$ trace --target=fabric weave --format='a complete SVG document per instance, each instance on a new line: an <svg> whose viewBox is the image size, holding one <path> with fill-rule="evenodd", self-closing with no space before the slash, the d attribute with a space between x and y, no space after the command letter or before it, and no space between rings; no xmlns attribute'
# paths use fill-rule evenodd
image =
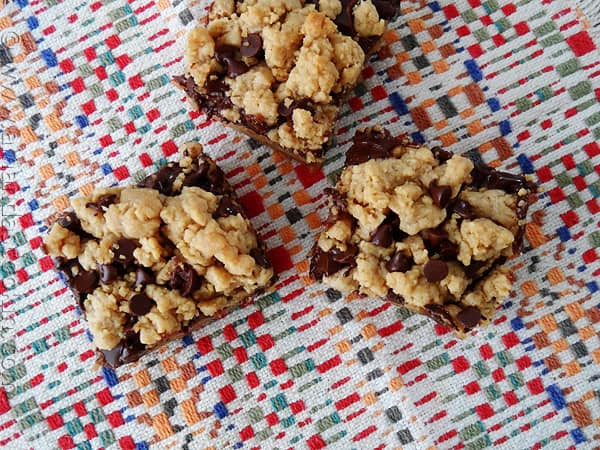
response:
<svg viewBox="0 0 600 450"><path fill-rule="evenodd" d="M170 77L184 72L183 51L186 32L207 13L208 1L156 0L104 1L14 0L0 9L0 164L2 168L2 222L0 226L0 294L2 298L0 445L9 449L285 448L382 449L466 448L551 449L595 448L600 442L600 398L598 394L600 354L600 204L600 69L597 2L581 0L402 0L402 13L385 35L385 44L364 70L364 79L344 108L333 146L321 170L297 164L192 111ZM346 296L309 281L307 255L325 215L323 189L333 184L356 128L377 123L385 125L393 132L490 162L509 171L531 174L542 190L531 210L524 254L510 262L517 280L512 293L490 327L474 332L462 342L431 320L378 300ZM135 183L175 156L178 145L189 140L199 140L227 173L256 229L264 237L280 277L273 292L205 328L146 356L139 363L116 370L95 368L89 333L74 300L40 247L50 221L69 205L69 198L100 186Z"/></svg>

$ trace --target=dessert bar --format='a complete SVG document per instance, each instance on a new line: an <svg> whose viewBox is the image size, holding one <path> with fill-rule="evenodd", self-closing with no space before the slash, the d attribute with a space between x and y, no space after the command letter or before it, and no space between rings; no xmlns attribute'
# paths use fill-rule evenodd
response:
<svg viewBox="0 0 600 450"><path fill-rule="evenodd" d="M356 290L365 295L379 297L426 315L451 328L460 336L492 318L499 304L509 295L513 276L503 262L520 251L530 196L537 188L523 176L499 171L437 147L430 149L401 138L394 138L383 127L358 131L346 156L345 165L335 189L328 190L330 211L323 230L312 251L310 269L311 277L345 293Z"/></svg>
<svg viewBox="0 0 600 450"><path fill-rule="evenodd" d="M185 53L187 66L186 74L174 78L175 83L185 91L193 107L271 147L304 162L312 163L322 161L324 150L330 140L343 100L357 84L367 56L373 52L389 21L399 13L399 0L216 0L211 8L207 26L197 25L189 34Z"/></svg>
<svg viewBox="0 0 600 450"><path fill-rule="evenodd" d="M45 241L46 252L56 258L56 264L75 295L85 315L102 363L113 367L136 360L147 351L201 327L215 318L222 316L249 297L270 285L273 275L263 244L253 229L223 173L196 142L183 146L180 163L168 163L137 186L98 188L90 195L72 199L73 211L61 215L53 225Z"/></svg>

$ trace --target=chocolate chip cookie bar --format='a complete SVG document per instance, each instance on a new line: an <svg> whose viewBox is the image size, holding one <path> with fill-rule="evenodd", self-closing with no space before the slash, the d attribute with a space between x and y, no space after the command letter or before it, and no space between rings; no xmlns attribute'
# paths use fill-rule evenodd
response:
<svg viewBox="0 0 600 450"><path fill-rule="evenodd" d="M183 146L180 163L168 163L136 186L124 187L98 188L90 195L72 199L73 211L62 215L55 221L45 241L46 252L56 258L56 266L74 293L86 317L102 362L113 367L136 360L147 351L201 327L214 318L221 317L250 296L270 285L274 274L261 241L253 229L224 174L195 142Z"/></svg>
<svg viewBox="0 0 600 450"><path fill-rule="evenodd" d="M321 161L344 99L358 82L367 55L373 51L389 20L399 13L399 0L216 0L212 6L207 27L198 25L190 32L185 52L187 67L186 74L173 79L185 91L193 107L271 147L304 162L312 163Z"/></svg>
<svg viewBox="0 0 600 450"><path fill-rule="evenodd" d="M357 291L368 296L380 297L426 315L456 331L460 337L476 326L491 319L500 303L509 295L513 276L503 264L506 260L520 251L524 232L524 222L535 186L523 176L495 170L438 147L430 149L390 135L384 128L357 131L346 157L345 165L335 189L327 191L330 207L329 216L311 254L310 273L313 278L341 291Z"/></svg>

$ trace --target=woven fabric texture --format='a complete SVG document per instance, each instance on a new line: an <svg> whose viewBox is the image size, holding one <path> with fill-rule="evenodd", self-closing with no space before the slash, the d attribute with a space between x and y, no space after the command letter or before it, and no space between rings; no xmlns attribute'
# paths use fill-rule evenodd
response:
<svg viewBox="0 0 600 450"><path fill-rule="evenodd" d="M298 164L194 112L170 79L184 70L183 52L186 32L208 12L206 0L17 0L0 2L0 161L2 179L0 241L1 344L0 445L8 449L290 449L479 449L492 446L503 449L589 449L600 446L600 144L600 66L597 0L401 0L402 15L392 23L382 47L364 70L364 80L344 107L334 144L321 170ZM308 279L307 253L325 216L324 188L333 184L356 128L375 123L386 125L394 134L407 133L416 141L440 145L510 171L530 173L542 189L528 219L524 255L509 262L517 278L512 294L491 325L462 340L430 320L378 300L342 295ZM85 321L40 245L52 219L69 205L69 198L102 186L134 183L176 156L178 144L198 139L227 173L256 229L264 238L279 276L274 291L205 328L144 357L139 363L114 370L97 368Z"/></svg>

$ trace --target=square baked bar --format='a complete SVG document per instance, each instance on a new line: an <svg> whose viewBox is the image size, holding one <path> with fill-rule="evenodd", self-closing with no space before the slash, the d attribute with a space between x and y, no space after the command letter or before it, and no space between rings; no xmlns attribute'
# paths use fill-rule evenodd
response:
<svg viewBox="0 0 600 450"><path fill-rule="evenodd" d="M60 216L53 225L45 241L46 252L55 258L57 267L76 296L88 322L101 362L114 367L136 360L147 351L201 327L215 318L222 316L249 297L269 286L274 274L266 255L264 246L252 227L222 171L202 150L201 144L191 143L183 146L180 163L168 163L137 186L98 188L91 195L72 199L73 211Z"/></svg>
<svg viewBox="0 0 600 450"><path fill-rule="evenodd" d="M514 275L503 265L506 259L520 252L530 195L537 188L523 176L498 171L437 147L430 149L390 135L384 128L358 131L346 156L345 165L335 189L329 189L330 214L311 254L310 274L313 278L341 291L347 292L357 290L364 295L382 298L428 316L453 329L460 337L474 327L491 319L500 303L509 295Z"/></svg>
<svg viewBox="0 0 600 450"><path fill-rule="evenodd" d="M174 77L175 83L184 89L193 107L271 147L304 162L320 162L334 128L343 100L358 82L367 56L372 52L386 28L386 23L399 13L399 0L216 0L212 6L207 26L198 25L189 34L185 53L187 66L186 75Z"/></svg>

